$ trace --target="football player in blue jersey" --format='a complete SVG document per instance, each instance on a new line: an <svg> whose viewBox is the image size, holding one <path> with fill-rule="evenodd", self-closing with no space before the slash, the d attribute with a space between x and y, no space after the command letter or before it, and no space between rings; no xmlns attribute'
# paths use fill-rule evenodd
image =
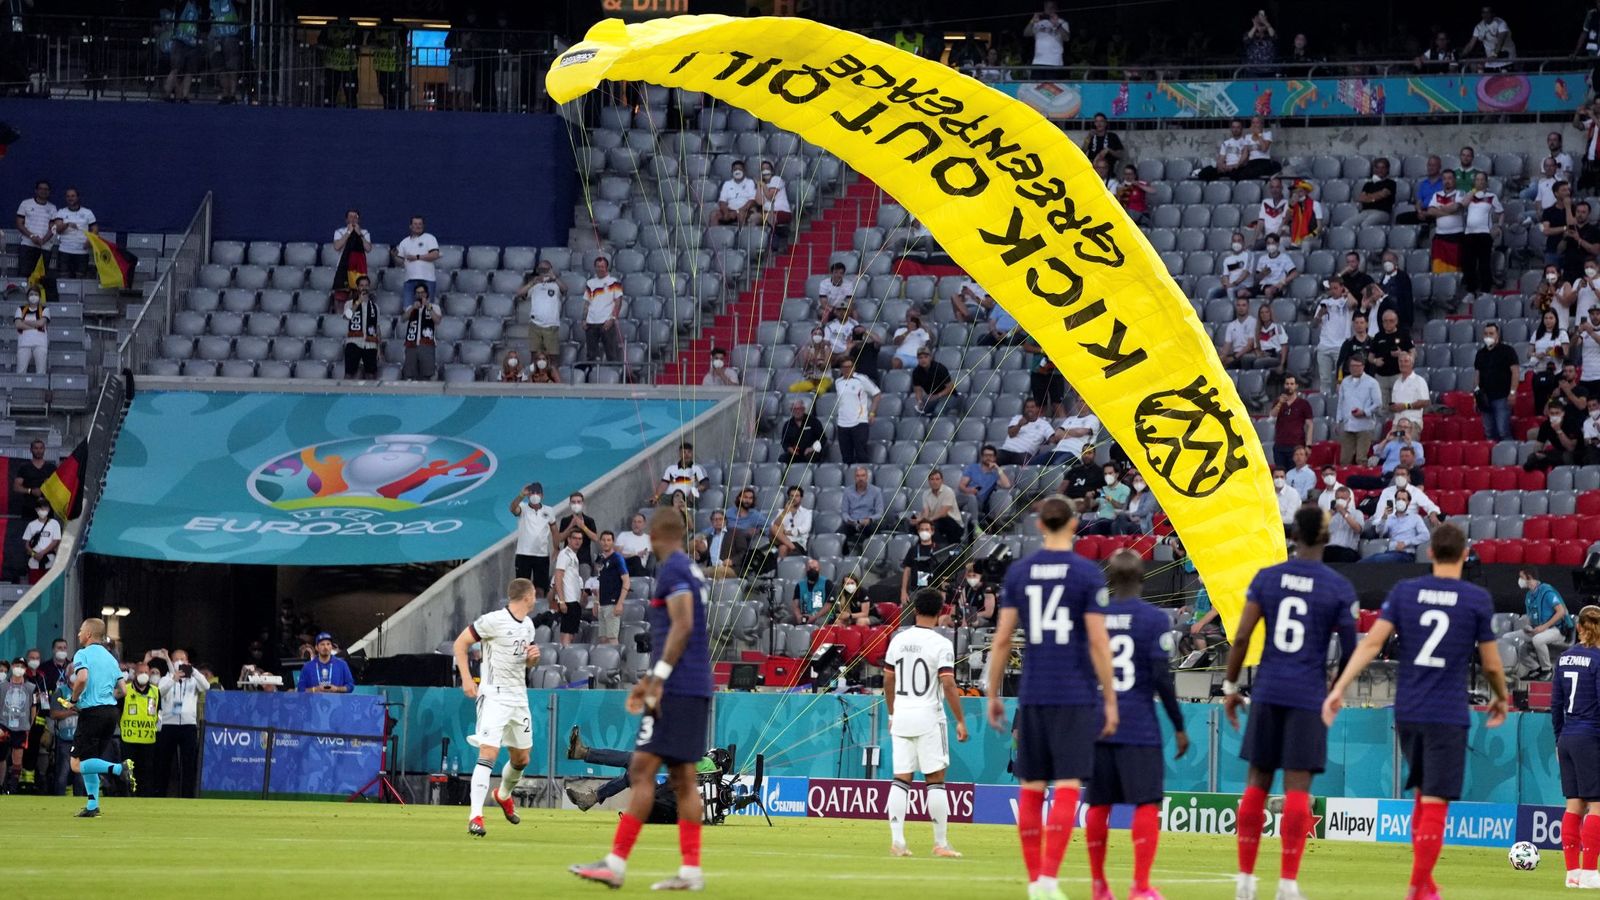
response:
<svg viewBox="0 0 1600 900"><path fill-rule="evenodd" d="M1600 606L1584 606L1577 617L1576 637L1579 642L1560 656L1555 669L1551 716L1556 737L1560 777L1566 806L1562 821L1562 842L1566 865L1566 888L1600 889L1600 781Z"/></svg>

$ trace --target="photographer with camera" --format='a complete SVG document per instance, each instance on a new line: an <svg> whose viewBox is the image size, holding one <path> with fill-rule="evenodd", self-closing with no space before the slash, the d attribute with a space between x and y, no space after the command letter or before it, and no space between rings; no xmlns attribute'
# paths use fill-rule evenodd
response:
<svg viewBox="0 0 1600 900"><path fill-rule="evenodd" d="M344 350L344 378L351 379L362 377L375 380L378 376L378 350L381 337L379 326L379 313L369 277L361 274L357 279L353 291L348 293L342 303L340 311L347 323Z"/></svg>
<svg viewBox="0 0 1600 900"><path fill-rule="evenodd" d="M158 683L161 713L156 743L155 762L152 784L154 797L167 796L174 763L179 764L177 796L191 798L198 796L198 762L199 744L198 721L200 698L209 688L208 680L195 672L186 650L180 648L169 653L164 649L153 651L151 657L165 662L166 673Z"/></svg>
<svg viewBox="0 0 1600 900"><path fill-rule="evenodd" d="M564 288L558 279L551 262L543 259L538 265L535 271L529 274L516 292L515 297L520 300L526 298L530 301L529 324L528 328L530 351L536 354L541 352L550 357L559 359L561 350L560 341L561 307L564 300Z"/></svg>

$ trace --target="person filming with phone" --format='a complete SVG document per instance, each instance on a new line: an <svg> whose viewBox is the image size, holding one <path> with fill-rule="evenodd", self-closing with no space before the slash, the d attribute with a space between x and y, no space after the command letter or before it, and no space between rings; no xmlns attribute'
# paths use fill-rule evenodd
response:
<svg viewBox="0 0 1600 900"><path fill-rule="evenodd" d="M198 721L200 698L210 687L204 675L196 673L186 650L178 649L169 653L165 649L152 652L152 657L167 662L166 673L158 683L161 711L156 743L155 766L152 783L154 797L167 796L174 765L178 766L176 777L179 797L195 798L198 791L198 762L199 744Z"/></svg>

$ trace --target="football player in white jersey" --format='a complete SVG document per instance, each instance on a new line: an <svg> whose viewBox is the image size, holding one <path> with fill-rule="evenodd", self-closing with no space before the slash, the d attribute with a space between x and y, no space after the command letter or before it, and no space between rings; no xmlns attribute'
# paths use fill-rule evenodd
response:
<svg viewBox="0 0 1600 900"><path fill-rule="evenodd" d="M526 578L516 578L508 584L508 606L481 616L457 636L452 647L465 696L476 700L476 729L467 742L479 748L479 757L471 779L471 810L468 833L480 837L486 834L482 817L485 798L489 793L492 768L502 746L509 748L509 759L493 797L511 824L520 824L511 795L529 759L532 738L526 679L528 668L537 664L540 654L531 614L535 599L534 584ZM480 683L472 680L467 653L476 641L482 643Z"/></svg>
<svg viewBox="0 0 1600 900"><path fill-rule="evenodd" d="M927 587L914 594L915 626L893 636L885 656L884 693L890 719L894 780L890 787L888 814L892 837L891 856L904 857L912 855L905 842L904 829L915 772L922 771L926 781L925 801L934 832L933 856L958 858L962 855L948 845L947 828L950 809L944 778L950 760L944 702L948 703L955 719L957 741L966 742L968 735L954 677L954 651L951 641L933 629L945 605L942 593Z"/></svg>

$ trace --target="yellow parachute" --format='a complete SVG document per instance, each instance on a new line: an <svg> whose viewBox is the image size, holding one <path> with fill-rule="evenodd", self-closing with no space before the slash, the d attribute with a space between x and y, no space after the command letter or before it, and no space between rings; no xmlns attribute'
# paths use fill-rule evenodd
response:
<svg viewBox="0 0 1600 900"><path fill-rule="evenodd" d="M573 100L605 80L634 80L704 92L801 136L835 154L897 199L929 229L942 248L999 302L1037 342L1134 460L1187 547L1230 633L1254 572L1284 558L1283 532L1268 464L1244 407L1200 322L1154 250L1065 134L1029 107L955 71L851 32L796 18L734 18L702 14L630 24L607 19L555 61L546 88L559 103Z"/></svg>

